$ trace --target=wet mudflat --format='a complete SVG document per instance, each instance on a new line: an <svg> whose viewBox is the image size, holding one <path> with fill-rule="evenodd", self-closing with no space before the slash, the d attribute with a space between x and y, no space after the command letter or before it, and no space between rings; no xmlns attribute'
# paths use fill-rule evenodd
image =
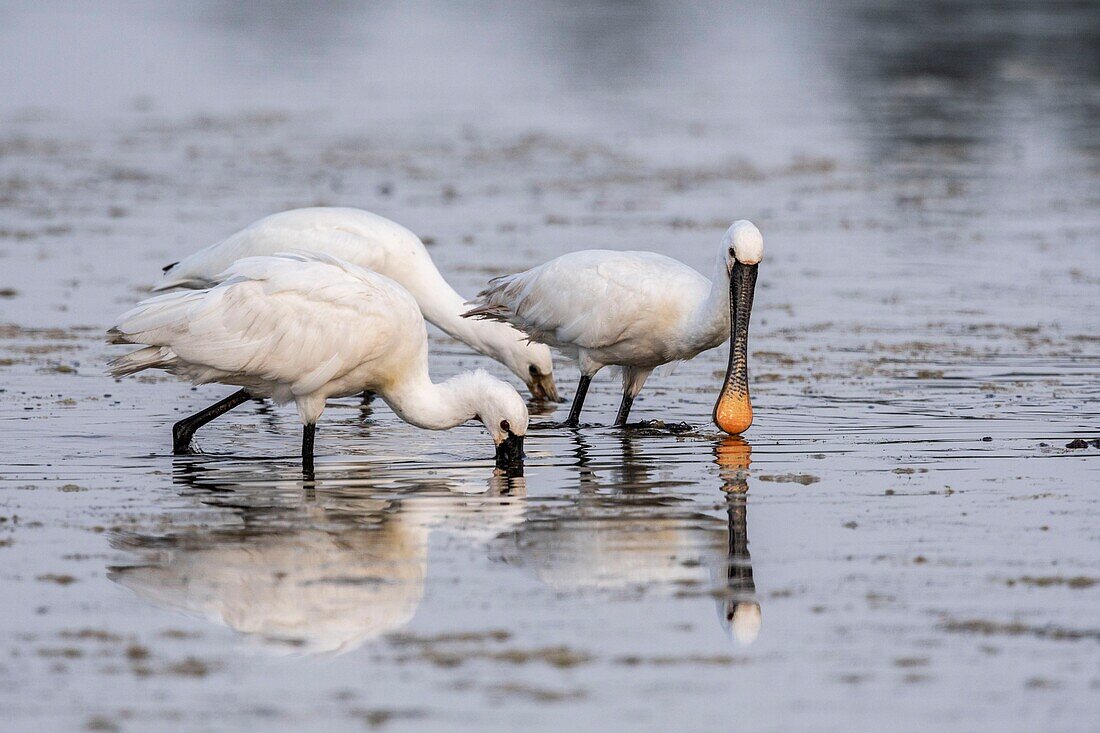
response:
<svg viewBox="0 0 1100 733"><path fill-rule="evenodd" d="M940 11L853 4L824 17L810 3L773 10L612 5L562 11L350 9L338 3L255 15L212 1L184 16L103 5L96 14L60 7L5 6L0 55L0 561L0 710L11 729L186 730L633 728L864 729L1091 729L1100 713L1100 428L1100 157L1096 10L1087 5L1003 8L973 4ZM743 440L717 434L708 419L726 359L722 348L651 379L632 416L693 427L612 430L618 383L610 374L596 379L580 431L532 431L523 478L493 477L491 449L480 426L428 434L351 400L332 404L319 427L317 483L303 485L296 457L300 427L293 410L248 403L199 433L200 456L168 456L170 423L229 392L151 375L115 382L104 375L103 329L143 294L161 266L274 210L313 204L361 205L411 226L459 292L472 293L487 279L580 247L654 249L707 271L730 219L751 217L766 235L749 351L757 422ZM433 332L433 373L441 378L473 365L506 372ZM571 397L576 368L558 364L559 388Z"/></svg>

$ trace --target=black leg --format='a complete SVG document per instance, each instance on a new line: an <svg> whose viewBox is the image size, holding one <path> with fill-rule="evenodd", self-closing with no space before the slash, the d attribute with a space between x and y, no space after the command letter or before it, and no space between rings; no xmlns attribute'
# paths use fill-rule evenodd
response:
<svg viewBox="0 0 1100 733"><path fill-rule="evenodd" d="M615 421L614 425L618 427L625 426L634 398L624 391L622 399Z"/></svg>
<svg viewBox="0 0 1100 733"><path fill-rule="evenodd" d="M302 448L302 462L303 472L312 475L314 467L314 447L316 427L315 423L305 425L303 429Z"/></svg>
<svg viewBox="0 0 1100 733"><path fill-rule="evenodd" d="M579 418L588 389L591 381L591 377L582 375L579 382L577 390L574 397L569 416L564 424L567 427L577 427L579 424Z"/></svg>
<svg viewBox="0 0 1100 733"><path fill-rule="evenodd" d="M176 423L173 427L173 453L182 454L189 452L192 439L196 431L201 427L252 398L246 390L242 389L226 398Z"/></svg>
<svg viewBox="0 0 1100 733"><path fill-rule="evenodd" d="M369 390L365 390L361 396L361 406L366 407L370 405L375 397L375 393Z"/></svg>

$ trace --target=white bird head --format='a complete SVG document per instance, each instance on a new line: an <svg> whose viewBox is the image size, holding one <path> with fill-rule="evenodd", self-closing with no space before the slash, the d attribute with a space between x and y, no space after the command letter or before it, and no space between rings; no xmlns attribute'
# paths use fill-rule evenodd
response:
<svg viewBox="0 0 1100 733"><path fill-rule="evenodd" d="M751 222L747 220L738 220L732 224L726 232L722 240L723 256L726 260L728 270L732 270L734 261L746 265L756 265L762 260L764 251L762 235L757 227Z"/></svg>
<svg viewBox="0 0 1100 733"><path fill-rule="evenodd" d="M527 406L523 399L511 385L482 371L472 372L473 404L477 418L483 423L491 435L496 446L496 459L498 468L511 469L522 464L523 452L523 442L528 426L529 416Z"/></svg>

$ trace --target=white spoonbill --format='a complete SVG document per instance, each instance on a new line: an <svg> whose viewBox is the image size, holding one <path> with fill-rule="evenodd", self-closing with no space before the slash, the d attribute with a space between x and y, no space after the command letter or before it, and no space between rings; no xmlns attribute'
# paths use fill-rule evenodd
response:
<svg viewBox="0 0 1100 733"><path fill-rule="evenodd" d="M302 446L303 468L312 470L315 426L327 399L374 391L405 421L421 428L443 430L476 418L484 424L495 442L498 467L506 468L519 463L528 422L527 406L512 386L481 371L463 373L436 385L429 379L426 331L422 315L413 296L388 278L316 252L242 258L219 276L220 284L209 289L171 293L147 299L123 315L108 333L110 342L146 346L108 363L115 377L159 367L196 384L216 382L241 387L239 391L173 426L174 452L187 452L196 429L251 398L269 398L279 403L295 402L304 427Z"/></svg>
<svg viewBox="0 0 1100 733"><path fill-rule="evenodd" d="M425 318L451 336L506 366L525 383L536 400L559 400L553 377L550 351L546 346L529 342L525 336L506 324L487 322L474 322L461 318L466 302L442 277L419 237L405 227L383 217L360 209L339 207L312 207L285 211L262 218L225 239L164 268L164 276L153 287L154 292L178 288L206 288L216 284L232 263L241 258L291 251L312 251L330 255L388 277L409 291L417 301Z"/></svg>
<svg viewBox="0 0 1100 733"><path fill-rule="evenodd" d="M522 273L494 278L478 296L466 317L507 321L534 340L560 350L580 363L581 379L565 426L576 427L591 378L606 365L623 366L623 396L615 424L624 425L633 401L651 372L660 365L693 357L732 338L727 372L712 417L720 429L735 435L745 431L752 421L747 369L748 327L759 261L763 258L763 238L756 226L746 220L738 220L727 230L711 280L676 260L655 253L589 250L566 254Z"/></svg>

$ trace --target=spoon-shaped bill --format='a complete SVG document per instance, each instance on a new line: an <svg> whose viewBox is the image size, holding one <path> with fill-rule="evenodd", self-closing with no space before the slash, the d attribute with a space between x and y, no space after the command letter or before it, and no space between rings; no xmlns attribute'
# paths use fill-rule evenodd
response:
<svg viewBox="0 0 1100 733"><path fill-rule="evenodd" d="M713 411L713 421L721 430L734 435L744 432L752 423L753 415L749 392L747 356L749 323L758 268L756 264L748 265L735 261L730 278L730 317L731 341L728 366L721 391Z"/></svg>
<svg viewBox="0 0 1100 733"><path fill-rule="evenodd" d="M524 436L518 436L510 432L496 447L496 468L506 472L510 476L522 476L523 460L525 456L523 449Z"/></svg>
<svg viewBox="0 0 1100 733"><path fill-rule="evenodd" d="M559 397L555 382L552 374L536 374L532 373L530 381L526 383L535 401L563 402L564 398Z"/></svg>

